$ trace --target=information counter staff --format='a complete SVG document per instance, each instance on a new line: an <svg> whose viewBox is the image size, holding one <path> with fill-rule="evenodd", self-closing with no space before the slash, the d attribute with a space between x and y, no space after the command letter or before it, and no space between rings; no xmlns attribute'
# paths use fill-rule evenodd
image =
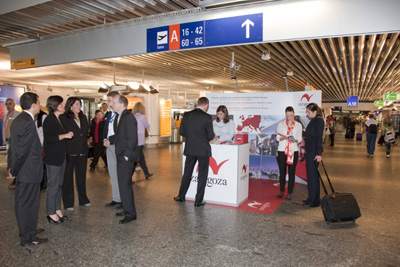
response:
<svg viewBox="0 0 400 267"><path fill-rule="evenodd" d="M217 116L216 120L213 121L213 129L215 136L214 141L218 141L223 142L230 141L234 138L235 132L235 126L233 120L231 120L230 121L227 107L223 105L221 105L216 109Z"/></svg>
<svg viewBox="0 0 400 267"><path fill-rule="evenodd" d="M279 167L280 173L280 194L276 197L281 199L284 195L286 180L286 174L288 168L289 174L288 191L287 200L291 200L291 193L292 195L295 179L295 172L298 159L298 144L302 142L302 125L298 122L294 120L294 110L292 106L288 106L285 111L286 119L278 124L277 133L277 141L279 142L277 159Z"/></svg>

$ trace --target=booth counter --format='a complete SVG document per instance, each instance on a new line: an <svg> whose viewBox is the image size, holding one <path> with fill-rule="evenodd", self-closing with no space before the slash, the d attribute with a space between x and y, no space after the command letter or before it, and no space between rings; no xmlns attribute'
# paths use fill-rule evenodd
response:
<svg viewBox="0 0 400 267"><path fill-rule="evenodd" d="M238 207L239 206L248 199L249 183L249 143L245 144L211 144L212 152L212 157L210 157L210 164L204 200L209 203ZM189 200L194 200L197 191L198 173L198 164L197 162L192 175L191 184L185 198ZM183 171L186 157L183 155ZM185 143L183 143L183 148L184 150Z"/></svg>

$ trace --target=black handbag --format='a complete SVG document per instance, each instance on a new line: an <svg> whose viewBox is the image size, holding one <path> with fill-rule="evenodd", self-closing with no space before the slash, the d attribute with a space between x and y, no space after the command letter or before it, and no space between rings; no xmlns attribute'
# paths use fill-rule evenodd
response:
<svg viewBox="0 0 400 267"><path fill-rule="evenodd" d="M145 128L145 138L149 136L147 128Z"/></svg>

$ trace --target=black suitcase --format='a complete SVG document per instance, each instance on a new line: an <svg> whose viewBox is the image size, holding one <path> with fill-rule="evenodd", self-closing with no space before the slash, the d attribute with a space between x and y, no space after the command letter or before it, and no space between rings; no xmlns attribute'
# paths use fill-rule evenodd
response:
<svg viewBox="0 0 400 267"><path fill-rule="evenodd" d="M351 130L347 129L345 135L345 139L350 139L350 131Z"/></svg>
<svg viewBox="0 0 400 267"><path fill-rule="evenodd" d="M360 217L361 213L357 202L354 196L350 193L339 193L335 192L324 165L322 161L321 162L331 189L333 194L328 194L327 190L320 174L318 170L319 177L324 189L326 195L321 199L321 206L324 217L327 224L339 222L352 221L355 223L356 219Z"/></svg>

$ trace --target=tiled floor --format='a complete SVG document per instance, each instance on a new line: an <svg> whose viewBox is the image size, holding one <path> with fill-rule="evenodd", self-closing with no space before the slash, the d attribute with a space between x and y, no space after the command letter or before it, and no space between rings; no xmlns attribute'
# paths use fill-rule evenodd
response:
<svg viewBox="0 0 400 267"><path fill-rule="evenodd" d="M367 158L365 144L337 136L335 147L326 147L323 157L337 192L352 192L358 200L363 215L355 225L351 223L328 225L324 222L320 208L303 208L300 201L306 198L306 185L296 186L292 201L286 201L271 215L260 214L208 206L196 208L191 203L181 204L171 200L177 193L181 177L181 145L145 150L149 168L155 175L146 182L143 173L134 175L134 189L138 220L125 225L119 225L114 208L105 208L104 203L111 201L111 187L107 171L101 162L95 173L88 173L88 195L92 203L90 207L75 207L74 211L65 213L71 219L60 225L48 224L45 212L45 191L41 192L38 226L47 230L40 236L49 238L50 242L37 247L19 248L17 227L13 206L14 191L8 189L6 178L0 180L1 225L0 266L210 266L400 266L400 166L400 147L395 147L390 158L386 160L384 147L377 146L375 158ZM5 164L1 164L0 177L6 177Z"/></svg>

